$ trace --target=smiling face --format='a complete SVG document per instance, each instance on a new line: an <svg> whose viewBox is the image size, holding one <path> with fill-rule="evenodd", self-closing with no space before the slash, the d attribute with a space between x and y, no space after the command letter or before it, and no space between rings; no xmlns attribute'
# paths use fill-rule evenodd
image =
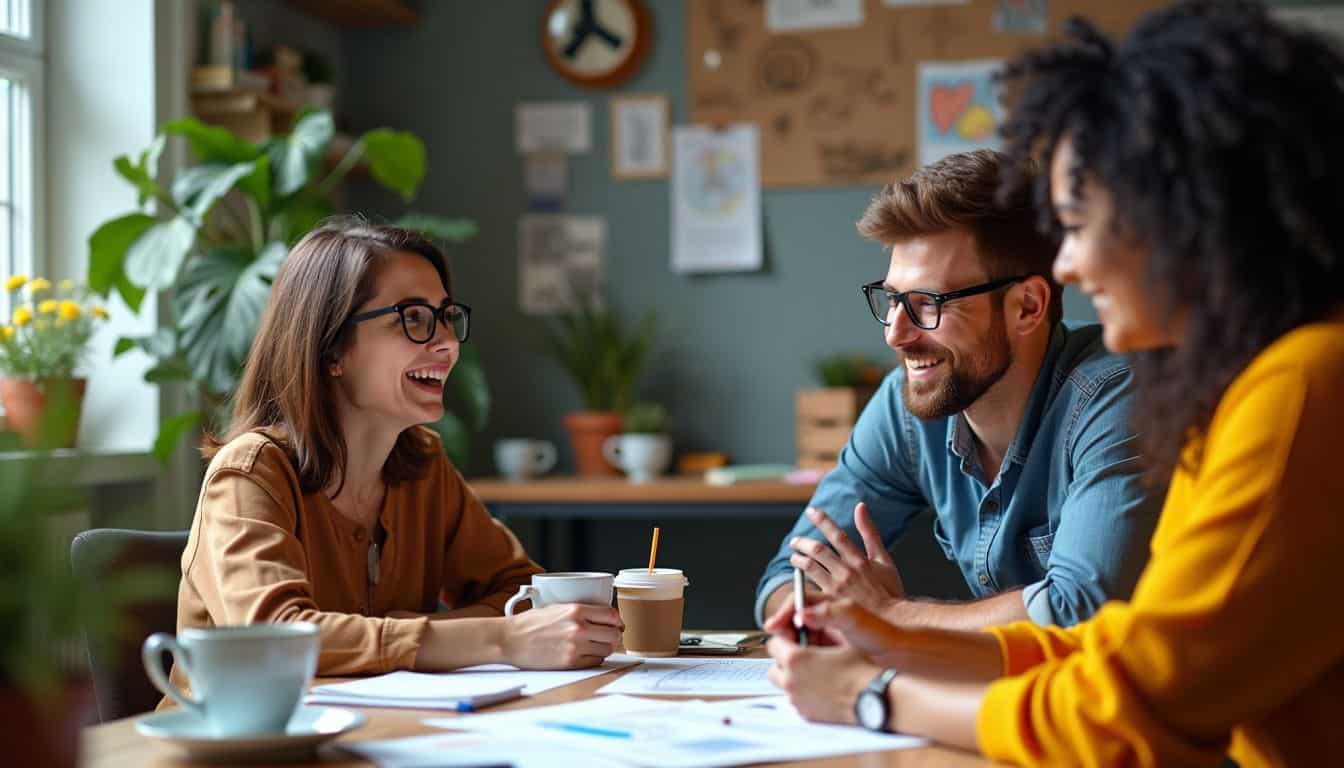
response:
<svg viewBox="0 0 1344 768"><path fill-rule="evenodd" d="M1003 377L1013 359L1003 314L1002 291L945 302L937 330L925 330L914 325L903 308L892 312L884 333L887 344L899 353L905 369L903 397L907 410L920 419L945 418L966 409ZM984 283L989 279L977 255L974 236L963 230L951 230L909 238L894 244L885 285L896 292L920 289L944 293Z"/></svg>
<svg viewBox="0 0 1344 768"><path fill-rule="evenodd" d="M350 331L350 342L335 363L335 389L340 413L348 419L356 414L396 428L398 432L415 425L435 422L443 416L442 398L444 382L459 356L460 346L450 325L439 322L431 341L422 344L413 342L404 334L401 316L394 312L355 324ZM382 259L374 274L374 295L353 313L358 314L409 301L423 301L437 307L449 299L435 267L424 257L414 253L393 252Z"/></svg>
<svg viewBox="0 0 1344 768"><path fill-rule="evenodd" d="M1122 233L1124 228L1115 226L1113 200L1108 190L1086 175L1081 190L1075 190L1071 177L1074 155L1071 143L1066 137L1056 147L1051 165L1051 199L1064 235L1053 266L1055 278L1060 283L1075 283L1091 301L1103 326L1105 347L1112 352L1121 353L1170 346L1177 341L1183 321L1180 312L1164 327L1157 291L1149 279L1147 249Z"/></svg>

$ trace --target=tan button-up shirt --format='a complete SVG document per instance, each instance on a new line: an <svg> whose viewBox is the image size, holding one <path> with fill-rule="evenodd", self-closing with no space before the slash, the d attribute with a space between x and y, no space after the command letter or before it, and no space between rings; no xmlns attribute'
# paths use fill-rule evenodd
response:
<svg viewBox="0 0 1344 768"><path fill-rule="evenodd" d="M421 479L388 487L379 518L386 532L375 584L369 577L369 549L373 532L339 513L322 492L303 494L296 471L282 448L262 433L254 432L236 438L218 452L208 468L184 555L178 600L178 628L250 624L262 622L310 621L322 630L318 675L351 675L383 672L412 667L428 618L382 618L393 611L435 612L441 598L453 608L486 604L501 613L505 601L542 569L529 559L513 533L493 518L442 454ZM175 665L172 682L185 689L188 682Z"/></svg>

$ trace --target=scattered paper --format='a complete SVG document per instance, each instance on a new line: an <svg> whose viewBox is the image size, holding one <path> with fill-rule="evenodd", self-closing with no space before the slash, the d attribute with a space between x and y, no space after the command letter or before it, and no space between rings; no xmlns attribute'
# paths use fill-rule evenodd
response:
<svg viewBox="0 0 1344 768"><path fill-rule="evenodd" d="M850 27L860 26L865 18L863 0L766 0L766 25L769 32L777 32Z"/></svg>
<svg viewBox="0 0 1344 768"><path fill-rule="evenodd" d="M510 765L516 768L551 768L557 763L553 744L521 741L505 735L488 735L469 733L435 734L402 738L338 743L339 747L373 762L381 768L424 768L431 765L437 768L474 767L493 765ZM583 764L592 768L619 768L630 763L594 756L585 756Z"/></svg>
<svg viewBox="0 0 1344 768"><path fill-rule="evenodd" d="M526 155L524 163L524 187L527 198L528 211L547 212L555 212L563 209L567 188L567 155L556 152L541 152Z"/></svg>
<svg viewBox="0 0 1344 768"><path fill-rule="evenodd" d="M676 127L673 131L672 226L672 269L676 272L713 272L758 270L763 262L758 128L754 125L740 125L724 130L693 126Z"/></svg>
<svg viewBox="0 0 1344 768"><path fill-rule="evenodd" d="M640 667L627 673L598 690L598 694L625 694L695 696L778 696L780 691L766 678L773 661L769 659L717 659L680 657L661 659L646 659Z"/></svg>
<svg viewBox="0 0 1344 768"><path fill-rule="evenodd" d="M602 260L606 231L604 217L540 214L522 216L519 221L519 303L524 313L533 315L572 311L602 296Z"/></svg>
<svg viewBox="0 0 1344 768"><path fill-rule="evenodd" d="M722 702L653 700L626 696L609 696L572 703L445 720L433 719L424 721L431 726L464 729L530 744L550 743L554 752L562 749L585 758L574 762L586 763L591 755L599 755L653 768L712 768L750 763L810 759L847 754L924 746L928 742L911 737L873 733L860 728L808 723L781 697Z"/></svg>
<svg viewBox="0 0 1344 768"><path fill-rule="evenodd" d="M999 60L976 60L960 62L920 62L918 69L919 94L918 103L919 163L927 165L951 154L983 148L997 148L1000 143L997 130L1004 115L993 76L1003 63Z"/></svg>
<svg viewBox="0 0 1344 768"><path fill-rule="evenodd" d="M894 7L940 6L951 5L966 5L970 0L883 0L883 5Z"/></svg>
<svg viewBox="0 0 1344 768"><path fill-rule="evenodd" d="M541 102L520 104L515 107L515 141L517 150L524 154L547 151L576 154L590 152L592 143L591 119L591 106L585 102Z"/></svg>

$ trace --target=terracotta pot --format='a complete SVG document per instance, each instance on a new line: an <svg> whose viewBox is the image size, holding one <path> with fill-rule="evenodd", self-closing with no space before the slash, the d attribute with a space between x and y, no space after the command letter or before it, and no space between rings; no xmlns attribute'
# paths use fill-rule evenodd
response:
<svg viewBox="0 0 1344 768"><path fill-rule="evenodd" d="M618 475L619 471L606 460L603 451L603 445L608 437L621 433L623 426L622 416L615 412L580 411L567 414L564 418L565 427L569 432L578 475Z"/></svg>
<svg viewBox="0 0 1344 768"><path fill-rule="evenodd" d="M0 686L0 742L6 746L5 765L75 768L78 763L82 727L93 722L93 690L87 682L71 682L45 699L34 698L28 691L8 685Z"/></svg>
<svg viewBox="0 0 1344 768"><path fill-rule="evenodd" d="M25 444L34 448L74 448L86 384L85 379L59 379L41 380L0 378L0 402L4 407L8 428L20 434ZM43 430L49 402L58 403L63 402L74 411L72 419L51 425L55 432L43 438Z"/></svg>

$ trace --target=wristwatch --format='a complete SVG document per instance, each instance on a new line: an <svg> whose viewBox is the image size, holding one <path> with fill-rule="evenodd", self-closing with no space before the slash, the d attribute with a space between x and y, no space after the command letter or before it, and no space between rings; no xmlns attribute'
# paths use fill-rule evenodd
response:
<svg viewBox="0 0 1344 768"><path fill-rule="evenodd" d="M877 676L859 693L854 706L855 715L859 724L870 730L880 732L890 732L889 722L890 710L887 694L888 686L898 673L893 669L886 669Z"/></svg>

